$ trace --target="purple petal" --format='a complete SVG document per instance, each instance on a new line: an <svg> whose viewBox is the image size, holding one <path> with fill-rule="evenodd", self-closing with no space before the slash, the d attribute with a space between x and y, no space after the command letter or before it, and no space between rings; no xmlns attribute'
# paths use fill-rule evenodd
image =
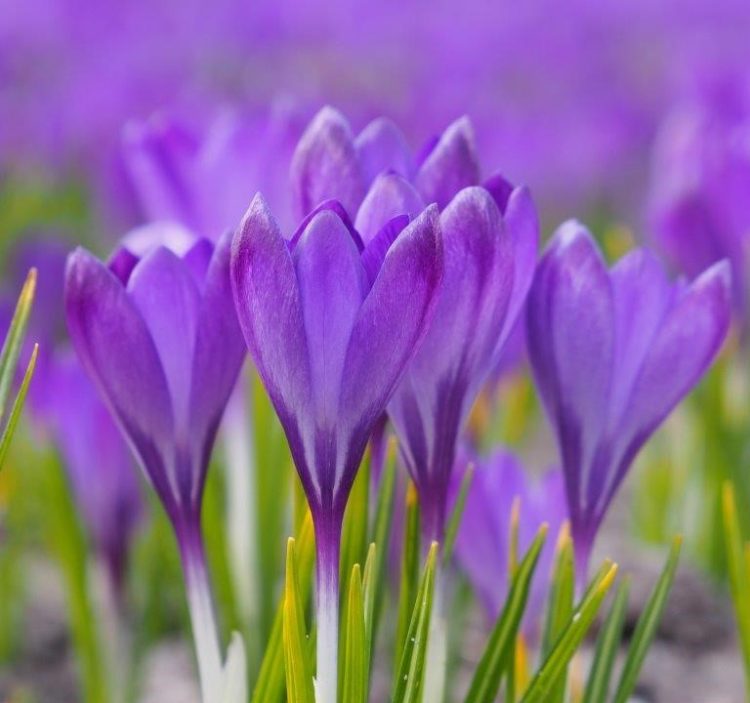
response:
<svg viewBox="0 0 750 703"><path fill-rule="evenodd" d="M424 203L420 195L406 179L395 173L383 173L377 178L368 192L356 216L355 225L365 244L369 243L387 222L400 215L415 216L424 209Z"/></svg>
<svg viewBox="0 0 750 703"><path fill-rule="evenodd" d="M480 180L479 164L475 146L473 129L468 118L464 117L456 121L446 129L435 146L423 162L416 176L415 185L426 203L436 202L442 210L460 190L466 187L478 184Z"/></svg>
<svg viewBox="0 0 750 703"><path fill-rule="evenodd" d="M217 244L206 275L198 323L199 333L194 351L190 400L193 455L200 460L199 466L208 466L208 457L219 422L238 377L246 349L239 326L231 287L230 272L231 235L227 232Z"/></svg>
<svg viewBox="0 0 750 703"><path fill-rule="evenodd" d="M372 183L377 175L385 171L394 171L406 178L412 177L414 168L413 159L404 135L400 130L391 120L380 117L369 123L356 138L355 144L361 165L363 175L366 183Z"/></svg>
<svg viewBox="0 0 750 703"><path fill-rule="evenodd" d="M365 194L366 186L359 163L350 127L345 118L333 108L325 107L314 118L300 140L292 160L291 169L292 185L297 212L302 218L323 200L338 199L350 214L355 213Z"/></svg>
<svg viewBox="0 0 750 703"><path fill-rule="evenodd" d="M99 390L133 446L168 510L173 506L161 457L172 455L173 417L167 383L157 352L147 327L119 280L100 262L80 247L69 257L66 275L65 305L71 339L82 363Z"/></svg>
<svg viewBox="0 0 750 703"><path fill-rule="evenodd" d="M313 413L319 425L332 430L337 422L339 395L346 351L359 309L368 289L368 283L358 250L344 223L329 209L316 215L304 231L291 255L296 269L308 348L311 352L309 361L314 403Z"/></svg>
<svg viewBox="0 0 750 703"><path fill-rule="evenodd" d="M411 219L406 215L400 215L387 222L385 225L369 243L362 254L362 263L367 275L370 287L372 286L378 274L389 249L398 236L409 223Z"/></svg>
<svg viewBox="0 0 750 703"><path fill-rule="evenodd" d="M289 249L262 196L256 195L233 241L231 260L231 272L234 295L240 327L259 373L287 432L298 467L303 463L304 455L295 418L311 406L311 382L303 313L295 270Z"/></svg>
<svg viewBox="0 0 750 703"><path fill-rule="evenodd" d="M131 274L127 287L128 294L144 320L156 347L167 382L172 404L177 433L187 432L189 428L190 405L189 407L193 355L198 333L198 319L201 302L200 291L191 273L179 258L167 248L160 247L140 261Z"/></svg>
<svg viewBox="0 0 750 703"><path fill-rule="evenodd" d="M348 214L340 202L332 199L324 201L318 205L305 216L297 228L289 241L289 245L290 249L294 248L302 235L312 220L321 212L327 210L331 211L337 215L347 228L359 251L364 250L364 245L359 234L353 225Z"/></svg>
<svg viewBox="0 0 750 703"><path fill-rule="evenodd" d="M371 429L382 413L407 364L412 357L430 319L436 290L441 277L443 261L438 231L438 212L432 207L427 209L402 232L390 249L372 289L363 304L352 332L343 373L344 382L340 405L341 421L363 447Z"/></svg>

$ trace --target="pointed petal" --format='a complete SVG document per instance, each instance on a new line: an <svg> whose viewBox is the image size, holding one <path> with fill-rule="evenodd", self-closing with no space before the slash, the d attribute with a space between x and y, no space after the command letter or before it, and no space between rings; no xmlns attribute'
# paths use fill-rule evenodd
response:
<svg viewBox="0 0 750 703"><path fill-rule="evenodd" d="M412 176L414 168L413 159L404 135L396 125L389 119L380 117L369 123L356 138L355 144L362 168L362 172L366 183L371 183L379 173L386 171L393 171L408 179Z"/></svg>
<svg viewBox="0 0 750 703"><path fill-rule="evenodd" d="M475 145L473 129L468 118L464 117L456 121L446 129L435 146L420 167L414 183L426 203L438 203L439 208L443 209L462 188L478 184L480 179L479 163Z"/></svg>
<svg viewBox="0 0 750 703"><path fill-rule="evenodd" d="M377 177L359 209L355 222L356 229L360 233L365 244L369 243L387 222L400 215L415 216L424 209L424 203L420 195L406 179L396 173L384 173Z"/></svg>
<svg viewBox="0 0 750 703"><path fill-rule="evenodd" d="M147 327L119 280L100 262L83 249L78 249L69 256L66 274L65 302L68 325L72 342L83 365L99 390L136 452L170 513L174 510L161 458L171 455L173 428L172 410L167 384L156 349Z"/></svg>
<svg viewBox="0 0 750 703"><path fill-rule="evenodd" d="M198 333L198 318L200 306L200 293L192 274L176 255L164 247L159 247L139 262L134 269L129 279L127 288L128 294L144 320L156 347L167 382L171 399L177 433L187 432L189 427L189 405L193 354Z"/></svg>
<svg viewBox="0 0 750 703"><path fill-rule="evenodd" d="M367 275L370 288L377 277L388 251L393 243L410 221L409 215L400 215L388 221L369 243L362 254L362 263Z"/></svg>
<svg viewBox="0 0 750 703"><path fill-rule="evenodd" d="M304 456L295 417L309 415L311 404L311 382L308 361L308 351L299 289L290 251L262 196L256 195L233 240L231 259L231 276L239 323L254 362L287 433L298 468Z"/></svg>
<svg viewBox="0 0 750 703"><path fill-rule="evenodd" d="M302 218L323 200L338 199L352 216L356 212L365 194L366 187L361 171L350 127L345 118L333 108L325 107L314 118L301 138L294 154L291 166L291 179L297 213Z"/></svg>
<svg viewBox="0 0 750 703"><path fill-rule="evenodd" d="M344 223L331 210L324 210L315 216L302 234L292 254L298 282L306 335L315 408L313 412L319 424L326 428L334 428L337 422L338 403L345 356L356 317L367 292L367 281L357 248Z"/></svg>
<svg viewBox="0 0 750 703"><path fill-rule="evenodd" d="M207 465L216 430L238 376L246 349L239 326L231 287L230 270L231 236L228 232L217 243L205 280L198 321L199 332L193 358L190 403L192 453L203 467Z"/></svg>
<svg viewBox="0 0 750 703"><path fill-rule="evenodd" d="M344 381L340 403L340 420L363 451L371 429L382 413L430 321L434 298L442 273L443 262L437 209L429 207L403 231L389 250L379 274L361 309L352 333L343 374Z"/></svg>

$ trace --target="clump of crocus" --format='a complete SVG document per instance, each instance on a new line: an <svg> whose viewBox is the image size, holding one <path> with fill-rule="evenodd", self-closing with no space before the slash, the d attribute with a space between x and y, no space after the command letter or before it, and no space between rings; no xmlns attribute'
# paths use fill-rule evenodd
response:
<svg viewBox="0 0 750 703"><path fill-rule="evenodd" d="M526 188L515 188L498 175L482 181L472 126L467 118L458 119L415 157L397 126L385 118L375 119L355 137L345 117L329 106L318 113L299 142L292 164L292 179L298 210L303 213L323 197L340 200L366 243L394 218L419 212L429 202L441 208L440 229L445 255L445 275L437 299L435 315L423 343L387 410L401 442L402 455L419 490L425 541L442 541L449 485L459 433L479 389L499 360L505 342L519 314L533 276L538 240L538 224L535 209Z"/></svg>
<svg viewBox="0 0 750 703"><path fill-rule="evenodd" d="M537 480L526 472L519 458L509 451L497 449L486 458L479 457L465 447L459 451L452 493L457 494L461 478L469 466L474 466L456 542L456 557L461 567L466 573L489 616L493 621L501 611L510 586L512 550L511 545L514 504L517 512L517 553L523 555L529 547L542 524L547 522L551 536L558 534L567 518L562 471L552 468ZM536 633L545 605L554 553L554 540L548 540L540 555L540 562L536 570L530 593L526 625L528 633Z"/></svg>
<svg viewBox="0 0 750 703"><path fill-rule="evenodd" d="M229 275L229 236L222 238L216 246L175 225L154 224L132 232L106 265L81 248L70 255L66 275L65 302L70 335L81 362L101 394L154 487L174 527L182 561L195 640L204 702L218 700L222 693L222 664L200 526L201 506L208 463L219 422L244 357L244 347L233 305Z"/></svg>
<svg viewBox="0 0 750 703"><path fill-rule="evenodd" d="M238 313L247 344L281 422L313 515L317 554L317 701L336 701L339 592L338 588L341 527L347 499L369 438L428 325L442 271L442 259L437 208L429 208L407 225L408 218L386 228L365 247L338 203L326 203L310 214L287 242L261 196L255 197L235 237L232 256L232 276Z"/></svg>
<svg viewBox="0 0 750 703"><path fill-rule="evenodd" d="M640 448L679 402L700 379L722 344L730 321L730 277L727 263L715 264L691 284L671 283L659 261L645 249L633 250L609 270L590 233L575 221L560 226L540 263L529 297L527 310L528 348L533 373L557 439L563 469L580 583L584 582L587 564L596 533L615 494Z"/></svg>

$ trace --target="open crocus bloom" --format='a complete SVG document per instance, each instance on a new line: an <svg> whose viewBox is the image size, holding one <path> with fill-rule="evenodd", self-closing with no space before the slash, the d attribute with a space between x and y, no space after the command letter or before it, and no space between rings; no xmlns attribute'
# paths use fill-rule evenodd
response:
<svg viewBox="0 0 750 703"><path fill-rule="evenodd" d="M181 552L198 651L204 700L210 700L209 691L218 689L221 664L206 571L200 527L201 504L208 462L221 416L240 369L245 352L232 300L229 272L229 236L223 237L216 246L175 225L155 224L132 232L107 266L81 248L70 255L66 275L65 305L71 338L80 359L130 443L174 525Z"/></svg>
<svg viewBox="0 0 750 703"><path fill-rule="evenodd" d="M429 208L410 223L406 217L391 223L365 248L338 203L325 203L307 217L291 240L287 242L261 196L255 197L235 238L232 256L232 275L239 318L251 354L283 426L313 514L318 558L318 689L325 700L335 700L339 554L340 533L346 501L369 438L430 320L434 297L443 269L437 208Z"/></svg>
<svg viewBox="0 0 750 703"><path fill-rule="evenodd" d="M726 262L714 265L688 286L680 282L671 284L658 260L646 250L633 250L609 270L590 233L577 222L568 222L558 230L539 265L528 301L527 315L529 355L534 376L558 440L580 578L584 576L594 537L610 503L639 449L674 407L697 382L721 346L730 322L730 275Z"/></svg>

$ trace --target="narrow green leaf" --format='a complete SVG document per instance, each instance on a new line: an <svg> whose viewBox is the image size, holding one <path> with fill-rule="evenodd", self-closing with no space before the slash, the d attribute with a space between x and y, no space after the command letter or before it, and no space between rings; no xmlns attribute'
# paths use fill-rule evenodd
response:
<svg viewBox="0 0 750 703"><path fill-rule="evenodd" d="M494 626L485 649L476 670L465 703L484 703L495 699L499 691L503 675L513 665L515 650L515 640L528 598L531 580L546 538L547 526L542 525L532 544L518 568L503 609Z"/></svg>
<svg viewBox="0 0 750 703"><path fill-rule="evenodd" d="M389 546L391 537L391 528L393 521L396 478L396 440L392 438L388 445L385 465L381 475L372 533L369 540L376 545L373 580L374 605L370 638L372 653L376 638L382 610L386 566Z"/></svg>
<svg viewBox="0 0 750 703"><path fill-rule="evenodd" d="M294 538L289 538L287 549L285 591L284 589L283 629L284 657L286 677L287 700L291 703L315 703L312 672L309 664L304 612L297 573L297 566L295 557Z"/></svg>
<svg viewBox="0 0 750 703"><path fill-rule="evenodd" d="M375 544L371 543L369 548L362 579L363 600L365 635L366 661L366 673L369 687L369 674L372 661L372 653L374 649L374 635L375 631L374 626L376 595L377 584L375 580L375 575L377 560L377 549Z"/></svg>
<svg viewBox="0 0 750 703"><path fill-rule="evenodd" d="M253 703L276 703L283 698L285 691L285 668L284 661L283 628L284 597L282 596L277 608L269 639L253 693L252 699ZM315 553L314 542L314 533L311 515L308 511L299 531L295 546L299 589L304 600L308 600L311 591Z"/></svg>
<svg viewBox="0 0 750 703"><path fill-rule="evenodd" d="M35 292L37 276L37 270L32 268L29 272L21 290L11 323L0 353L0 419L4 415L14 376Z"/></svg>
<svg viewBox="0 0 750 703"><path fill-rule="evenodd" d="M403 647L416 600L419 569L420 535L419 524L419 508L417 492L412 482L409 482L406 495L406 509L400 582L395 649L395 669L398 670L402 657Z"/></svg>
<svg viewBox="0 0 750 703"><path fill-rule="evenodd" d="M660 577L639 619L629 647L628 653L614 699L614 703L626 703L635 687L638 680L639 673L659 624L673 581L679 560L682 538L678 536L674 540L667 561Z"/></svg>
<svg viewBox="0 0 750 703"><path fill-rule="evenodd" d="M728 563L729 581L744 664L747 696L750 698L750 562L746 557L737 513L736 502L733 485L727 481L722 488L722 498L724 533Z"/></svg>
<svg viewBox="0 0 750 703"><path fill-rule="evenodd" d="M450 517L446 531L443 560L446 564L450 562L458 533L465 506L466 501L473 477L474 473L474 467L471 463L465 472L461 482L459 493Z"/></svg>
<svg viewBox="0 0 750 703"><path fill-rule="evenodd" d="M626 576L621 582L607 618L598 637L594 656L582 703L600 703L609 697L610 681L616 657L621 641L629 593L629 580Z"/></svg>
<svg viewBox="0 0 750 703"><path fill-rule="evenodd" d="M30 360L27 366L21 386L15 399L6 425L2 432L0 439L0 469L2 468L11 440L17 426L37 360L39 347L35 344Z"/></svg>
<svg viewBox="0 0 750 703"><path fill-rule="evenodd" d="M433 598L438 544L433 542L429 551L406 638L402 650L402 656L394 687L393 703L419 703L421 699Z"/></svg>
<svg viewBox="0 0 750 703"><path fill-rule="evenodd" d="M357 474L347 504L344 517L341 545L340 572L340 583L347 584L354 564L364 564L368 542L368 523L370 472L370 453L368 449Z"/></svg>
<svg viewBox="0 0 750 703"><path fill-rule="evenodd" d="M341 703L367 703L367 654L364 598L359 564L354 564L349 585L345 621L346 642L345 644L343 685L340 696Z"/></svg>
<svg viewBox="0 0 750 703"><path fill-rule="evenodd" d="M567 521L561 529L557 546L555 566L552 577L542 647L542 658L547 657L572 616L574 606L575 590L575 575L573 546ZM565 698L567 683L567 667L565 667L557 681L553 684L549 696L549 703L562 703Z"/></svg>
<svg viewBox="0 0 750 703"><path fill-rule="evenodd" d="M530 683L521 703L546 703L550 691L562 672L575 654L589 629L604 599L616 576L617 566L606 561L591 583L565 629L547 658L544 661Z"/></svg>

